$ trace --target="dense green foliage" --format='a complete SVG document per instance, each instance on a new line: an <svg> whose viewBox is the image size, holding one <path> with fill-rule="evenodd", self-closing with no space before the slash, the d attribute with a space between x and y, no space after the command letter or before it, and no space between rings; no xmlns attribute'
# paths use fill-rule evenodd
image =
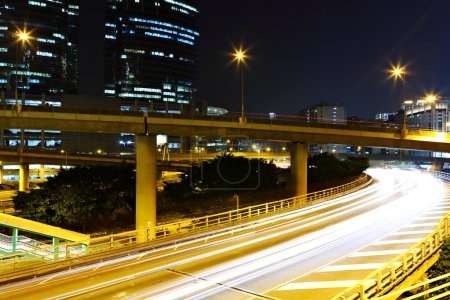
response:
<svg viewBox="0 0 450 300"><path fill-rule="evenodd" d="M113 223L116 227L131 225L134 221L135 197L135 175L134 166L128 165L106 166L78 167L62 171L55 177L40 185L40 189L32 190L28 193L20 193L14 198L15 208L21 211L22 217L57 226L86 231L110 227ZM224 154L211 161L205 161L200 166L191 168L191 172L182 177L179 182L166 183L163 191L158 192L158 214L177 218L189 215L211 213L232 207L237 204L233 194L239 194L241 205L273 201L289 196L286 188L279 184L278 179L285 175L273 163L258 159L250 159ZM309 182L331 180L360 175L368 166L367 158L352 158L342 161L331 155L321 154L308 158L308 178Z"/></svg>
<svg viewBox="0 0 450 300"><path fill-rule="evenodd" d="M277 168L273 163L258 159L249 159L242 157L235 157L230 154L225 154L210 161L205 161L198 167L192 167L190 174L182 178L180 182L175 182L165 183L165 187L161 195L163 208L171 209L169 208L184 206L188 209L193 207L196 203L209 199L209 205L217 205L214 201L221 201L219 195L229 199L229 195L239 192L261 190L273 188L277 186Z"/></svg>
<svg viewBox="0 0 450 300"><path fill-rule="evenodd" d="M364 157L349 157L345 160L340 160L335 156L327 153L323 153L308 157L308 182L317 182L342 178L357 176L366 170L369 166L368 158Z"/></svg>
<svg viewBox="0 0 450 300"><path fill-rule="evenodd" d="M434 278L446 274L450 273L450 239L446 239L443 244L440 250L441 251L439 259L427 272L429 278ZM436 287L448 282L448 277L446 279L432 283L429 288ZM450 287L439 290L436 294L441 294L445 291L450 291Z"/></svg>
<svg viewBox="0 0 450 300"><path fill-rule="evenodd" d="M48 224L83 230L107 224L117 220L118 213L132 210L135 205L135 173L131 165L122 165L120 166L105 166L79 167L62 171L55 177L39 185L40 189L32 190L28 193L19 193L14 199L15 208L21 211L20 216Z"/></svg>

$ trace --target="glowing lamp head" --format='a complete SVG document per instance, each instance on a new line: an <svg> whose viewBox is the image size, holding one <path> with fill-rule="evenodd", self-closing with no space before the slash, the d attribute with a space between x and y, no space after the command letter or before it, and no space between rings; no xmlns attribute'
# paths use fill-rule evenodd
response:
<svg viewBox="0 0 450 300"><path fill-rule="evenodd" d="M241 49L235 49L235 53L233 54L234 58L234 61L237 61L239 63L245 63L245 59L247 58L246 51Z"/></svg>
<svg viewBox="0 0 450 300"><path fill-rule="evenodd" d="M426 95L426 96L425 100L430 101L435 101L437 100L437 96L433 94L430 94Z"/></svg>
<svg viewBox="0 0 450 300"><path fill-rule="evenodd" d="M401 67L398 66L394 67L393 68L391 71L393 77L398 78L396 77L401 77L402 75L406 73L405 67Z"/></svg>
<svg viewBox="0 0 450 300"><path fill-rule="evenodd" d="M20 32L18 36L20 40L25 41L27 41L29 37L28 33L24 32Z"/></svg>

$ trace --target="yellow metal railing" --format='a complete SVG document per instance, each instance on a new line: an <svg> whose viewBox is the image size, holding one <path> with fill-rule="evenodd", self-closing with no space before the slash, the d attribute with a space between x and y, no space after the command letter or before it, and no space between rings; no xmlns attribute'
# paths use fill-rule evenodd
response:
<svg viewBox="0 0 450 300"><path fill-rule="evenodd" d="M436 230L428 235L419 242L378 269L371 273L365 278L331 299L332 300L356 300L375 299L386 294L403 281L419 267L423 263L436 253L442 245L445 239L449 237L449 232L450 212L440 220ZM450 173L430 172L433 176L446 181L450 181Z"/></svg>
<svg viewBox="0 0 450 300"><path fill-rule="evenodd" d="M93 238L89 240L69 243L62 243L57 246L49 245L32 250L8 255L0 256L0 282L6 281L26 276L31 276L74 264L81 263L83 259L89 260L102 259L105 251L132 251L132 246L136 246L136 236L144 235L149 244L155 246L162 243L169 243L173 240L185 236L188 240L192 234L196 234L195 239L210 235L209 230L214 229L232 232L232 229L228 229L230 225L253 220L276 213L300 208L318 203L353 192L371 183L371 176L365 175L350 183L320 191L304 195L262 204L245 207L238 209L212 215L160 225L152 228L148 228L144 232L133 231ZM174 245L178 242L175 240Z"/></svg>

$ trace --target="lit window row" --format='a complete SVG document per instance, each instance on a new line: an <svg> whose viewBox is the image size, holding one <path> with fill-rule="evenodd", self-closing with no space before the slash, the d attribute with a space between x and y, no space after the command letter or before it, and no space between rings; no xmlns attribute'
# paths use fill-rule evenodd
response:
<svg viewBox="0 0 450 300"><path fill-rule="evenodd" d="M192 90L190 88L183 86L178 86L177 89L178 92L191 92Z"/></svg>
<svg viewBox="0 0 450 300"><path fill-rule="evenodd" d="M36 40L39 42L54 44L56 43L56 41L52 39L37 38Z"/></svg>
<svg viewBox="0 0 450 300"><path fill-rule="evenodd" d="M137 49L131 49L125 48L124 51L126 53L142 54L145 54L145 50Z"/></svg>
<svg viewBox="0 0 450 300"><path fill-rule="evenodd" d="M6 48L0 48L0 52L8 52L8 49Z"/></svg>
<svg viewBox="0 0 450 300"><path fill-rule="evenodd" d="M162 22L154 20L148 19L136 18L130 17L129 20L133 22L147 23L152 24L164 26L171 28L173 28L185 31L192 34L199 36L199 33L190 29L180 26L165 22Z"/></svg>
<svg viewBox="0 0 450 300"><path fill-rule="evenodd" d="M104 92L106 94L115 94L115 90L105 89Z"/></svg>
<svg viewBox="0 0 450 300"><path fill-rule="evenodd" d="M44 77L49 78L52 76L50 74L46 73L35 72L27 71L17 71L18 76L19 75L30 76ZM16 74L16 72L14 71L12 71L12 74ZM1 62L0 64L1 66Z"/></svg>
<svg viewBox="0 0 450 300"><path fill-rule="evenodd" d="M116 39L116 37L112 35L105 35L105 38L108 39Z"/></svg>
<svg viewBox="0 0 450 300"><path fill-rule="evenodd" d="M177 41L191 45L194 45L194 43L190 41L184 39L178 38L177 37Z"/></svg>
<svg viewBox="0 0 450 300"><path fill-rule="evenodd" d="M136 98L147 98L156 99L160 99L160 95L151 95L145 94L127 93L121 93L117 96L121 97Z"/></svg>
<svg viewBox="0 0 450 300"><path fill-rule="evenodd" d="M149 30L155 31L162 32L174 35L178 35L184 37L194 40L195 40L195 37L191 35L179 32L175 30L167 29L159 27L151 26L140 25L136 25L136 28L140 29Z"/></svg>
<svg viewBox="0 0 450 300"><path fill-rule="evenodd" d="M179 60L186 62L188 62L193 63L194 61L194 60L187 58L183 57L179 57Z"/></svg>
<svg viewBox="0 0 450 300"><path fill-rule="evenodd" d="M63 40L65 39L65 36L59 33L53 33L53 36L59 38Z"/></svg>
<svg viewBox="0 0 450 300"><path fill-rule="evenodd" d="M177 5L192 11L198 13L198 9L197 9L194 7L179 1L171 0L164 0L164 1L172 4Z"/></svg>
<svg viewBox="0 0 450 300"><path fill-rule="evenodd" d="M177 7L171 6L171 8L172 10L186 14L190 14L188 11Z"/></svg>
<svg viewBox="0 0 450 300"><path fill-rule="evenodd" d="M28 4L31 5L35 6L46 7L47 5L48 4L36 1L28 1Z"/></svg>
<svg viewBox="0 0 450 300"><path fill-rule="evenodd" d="M56 57L56 55L52 53L48 52L38 51L35 53L39 56L52 57Z"/></svg>
<svg viewBox="0 0 450 300"><path fill-rule="evenodd" d="M134 87L134 91L141 92L148 92L157 93L161 93L161 90L159 89L150 88L138 87Z"/></svg>

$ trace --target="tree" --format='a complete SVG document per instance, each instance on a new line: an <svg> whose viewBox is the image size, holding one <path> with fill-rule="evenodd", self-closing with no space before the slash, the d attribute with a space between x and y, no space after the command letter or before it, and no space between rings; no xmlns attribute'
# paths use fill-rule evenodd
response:
<svg viewBox="0 0 450 300"><path fill-rule="evenodd" d="M345 160L340 160L336 157L327 153L322 153L308 157L308 181L315 182L338 179L343 178L357 176L361 174L365 170L369 167L368 158L364 157L349 157Z"/></svg>
<svg viewBox="0 0 450 300"><path fill-rule="evenodd" d="M104 166L78 167L61 171L58 175L41 184L41 189L32 190L28 193L19 193L14 199L15 208L20 211L22 217L53 225L74 228L80 228L84 231L89 227L96 227L100 222L109 223L116 220L120 209L130 212L135 205L135 175L134 168L128 164L119 166Z"/></svg>

